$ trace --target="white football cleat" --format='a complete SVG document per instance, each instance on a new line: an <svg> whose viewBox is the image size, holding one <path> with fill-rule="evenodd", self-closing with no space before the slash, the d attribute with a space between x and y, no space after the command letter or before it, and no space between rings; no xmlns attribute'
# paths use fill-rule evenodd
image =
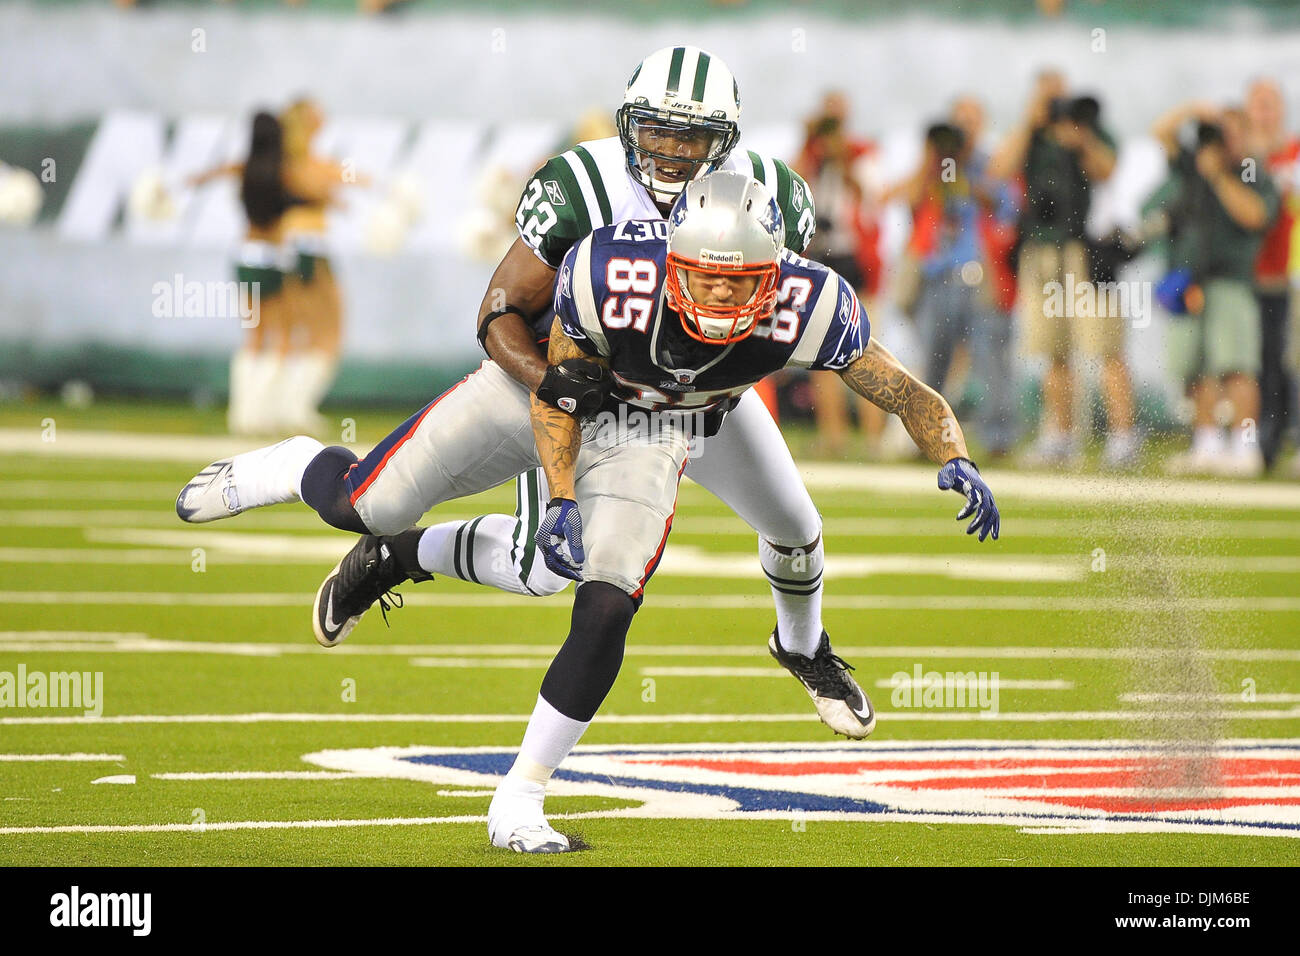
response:
<svg viewBox="0 0 1300 956"><path fill-rule="evenodd" d="M544 789L538 786L535 791L522 789L508 778L498 788L489 808L488 819L489 836L493 845L522 853L555 853L570 852L572 848L567 837L554 830L546 821L542 811Z"/></svg>
<svg viewBox="0 0 1300 956"><path fill-rule="evenodd" d="M176 499L176 512L183 521L201 523L232 517L254 508L300 500L296 487L306 467L324 446L318 441L307 436L296 436L273 445L214 462L205 468L185 485Z"/></svg>
<svg viewBox="0 0 1300 956"><path fill-rule="evenodd" d="M176 511L181 520L192 523L202 523L230 517L240 514L242 510L233 478L232 459L224 459L211 464L201 471L184 486L176 500Z"/></svg>
<svg viewBox="0 0 1300 956"><path fill-rule="evenodd" d="M828 635L823 631L817 651L812 658L786 651L780 646L775 628L768 642L771 655L800 681L812 699L822 721L836 733L852 739L866 738L874 728L877 719L870 699L849 673L851 666L831 652Z"/></svg>

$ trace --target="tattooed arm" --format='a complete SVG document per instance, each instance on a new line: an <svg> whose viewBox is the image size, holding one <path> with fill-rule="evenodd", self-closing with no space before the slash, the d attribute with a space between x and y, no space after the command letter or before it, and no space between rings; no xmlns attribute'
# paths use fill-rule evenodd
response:
<svg viewBox="0 0 1300 956"><path fill-rule="evenodd" d="M911 374L887 349L871 338L863 355L840 372L841 377L850 388L887 412L898 415L917 446L933 461L941 465L956 457L969 458L962 431L949 405L941 395Z"/></svg>
<svg viewBox="0 0 1300 956"><path fill-rule="evenodd" d="M530 394L532 425L539 457L547 478L552 498L576 499L574 470L581 443L581 430L579 421L574 416L538 399L535 394ZM605 365L605 360L586 354L564 331L558 318L553 322L548 349L548 362L553 365L572 358L582 358Z"/></svg>

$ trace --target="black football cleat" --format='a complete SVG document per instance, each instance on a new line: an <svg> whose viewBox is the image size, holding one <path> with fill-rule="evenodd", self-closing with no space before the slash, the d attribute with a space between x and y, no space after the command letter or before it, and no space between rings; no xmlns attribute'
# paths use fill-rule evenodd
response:
<svg viewBox="0 0 1300 956"><path fill-rule="evenodd" d="M407 581L418 582L432 580L433 576L421 570L409 571L401 566L387 538L365 534L325 578L316 595L312 624L317 642L326 648L336 646L346 638L366 611L378 600L386 623L388 609L402 607L402 597L391 590Z"/></svg>
<svg viewBox="0 0 1300 956"><path fill-rule="evenodd" d="M786 651L780 646L775 628L769 640L769 651L777 661L800 680L812 699L822 721L836 733L855 739L865 738L873 731L876 720L875 713L869 698L849 673L853 668L831 651L828 635L823 631L817 651L812 658Z"/></svg>

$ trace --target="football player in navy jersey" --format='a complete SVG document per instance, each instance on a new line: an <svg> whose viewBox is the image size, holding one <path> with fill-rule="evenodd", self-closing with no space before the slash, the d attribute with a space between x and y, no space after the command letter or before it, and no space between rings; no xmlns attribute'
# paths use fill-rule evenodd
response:
<svg viewBox="0 0 1300 956"><path fill-rule="evenodd" d="M371 533L412 579L420 576L419 530L401 532L419 514L448 499L476 493L540 465L552 494L535 539L546 564L555 573L577 581L570 631L545 676L518 756L492 799L488 827L493 844L523 852L563 852L571 844L547 823L542 808L548 780L581 737L614 683L622 661L626 634L671 530L678 484L697 433L715 432L739 397L762 376L787 365L837 370L853 390L900 417L919 447L940 465L939 488L957 490L967 501L958 518L974 516L967 533L998 537L1000 519L992 494L968 456L962 434L945 399L916 379L874 340L851 287L830 269L784 251L782 213L765 186L743 173L718 170L688 185L664 228L636 221L599 229L567 253L558 274L547 362L578 377L612 376L610 393L595 414L579 417L543 400L490 360L422 412L404 435L425 434L416 456L394 457L405 439L400 432L383 456L418 493L416 499L367 495L371 477L338 476L331 487L309 490L311 466L289 442L238 457L244 477L234 481L230 462L215 462L186 487L176 504L188 521L214 520L267 504L303 499L331 524ZM769 639L769 651L803 684L825 724L850 738L866 737L876 724L873 706L823 632L812 655L790 652L777 629ZM774 554L772 579L808 586L800 555ZM340 572L331 586L345 590L369 587Z"/></svg>

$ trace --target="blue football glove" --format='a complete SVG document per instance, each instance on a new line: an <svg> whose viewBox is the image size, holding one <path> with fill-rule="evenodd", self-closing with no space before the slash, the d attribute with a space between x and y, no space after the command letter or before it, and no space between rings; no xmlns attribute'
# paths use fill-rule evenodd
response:
<svg viewBox="0 0 1300 956"><path fill-rule="evenodd" d="M980 475L974 463L967 459L958 457L948 461L940 470L938 476L938 487L942 490L952 489L965 496L967 503L957 515L956 520L962 520L974 514L974 518L966 529L967 534L978 533L978 540L982 542L991 534L994 540L998 540L1000 529L1000 515L991 491Z"/></svg>
<svg viewBox="0 0 1300 956"><path fill-rule="evenodd" d="M536 533L535 542L541 551L545 564L553 573L572 580L581 581L581 566L586 558L582 540L582 522L577 503L571 499L554 498L549 502L547 511Z"/></svg>

